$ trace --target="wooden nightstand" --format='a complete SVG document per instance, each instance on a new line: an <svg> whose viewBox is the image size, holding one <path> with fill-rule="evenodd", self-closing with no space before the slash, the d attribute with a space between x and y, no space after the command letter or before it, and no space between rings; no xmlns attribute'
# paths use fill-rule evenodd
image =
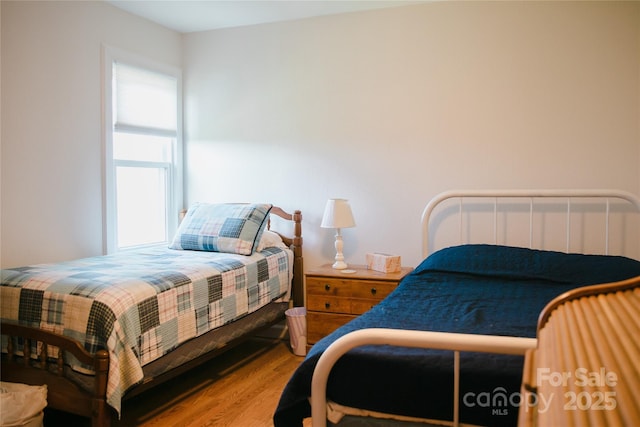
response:
<svg viewBox="0 0 640 427"><path fill-rule="evenodd" d="M307 345L313 344L342 325L368 310L383 299L396 288L402 278L414 269L407 267L403 267L400 273L381 273L373 270L369 270L364 266L348 266L356 273L343 273L339 270L334 269L328 265L306 272Z"/></svg>

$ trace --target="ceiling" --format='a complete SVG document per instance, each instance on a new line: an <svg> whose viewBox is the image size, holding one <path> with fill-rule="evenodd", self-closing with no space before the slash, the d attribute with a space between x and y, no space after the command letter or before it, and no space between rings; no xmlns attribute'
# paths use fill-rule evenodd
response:
<svg viewBox="0 0 640 427"><path fill-rule="evenodd" d="M426 0L104 0L119 8L157 23L173 30L184 33L258 24L292 20L325 15L401 6L422 2Z"/></svg>

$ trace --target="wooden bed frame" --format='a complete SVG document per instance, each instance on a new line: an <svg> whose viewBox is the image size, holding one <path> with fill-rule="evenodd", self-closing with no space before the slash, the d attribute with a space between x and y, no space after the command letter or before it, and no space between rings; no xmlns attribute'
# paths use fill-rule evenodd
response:
<svg viewBox="0 0 640 427"><path fill-rule="evenodd" d="M616 190L534 190L457 190L444 192L434 197L425 207L422 217L422 258L427 257L434 246L443 247L447 245L434 245L435 239L429 232L434 222L441 224L443 220L434 213L444 211L444 216L458 216L456 227L459 237L452 244L477 243L470 235L469 224L465 222L464 202L472 205L469 209L489 217L489 226L484 228L482 238L484 243L518 246L545 249L544 242L534 230L545 224L536 218L535 201L542 199L551 200L554 208L544 210L543 215L549 212L558 213L566 218L564 222L565 245L561 250L568 252L575 251L572 236L572 216L576 199L589 200L588 210L593 209L593 205L603 204L604 208L598 210L604 218L604 236L600 254L610 254L611 201L615 200L621 203L623 213L640 213L640 198L630 193ZM368 345L388 345L449 350L454 350L454 388L452 421L437 421L443 425L459 426L459 388L460 352L468 351L523 355L536 348L537 340L533 338L512 337L391 329L363 329L346 334L331 344L320 357L313 374L311 390L312 427L327 427L327 409L326 390L328 378L333 366L343 354L357 347ZM528 232L518 237L516 243L499 234L507 228L499 205L500 201L508 205L513 203L526 205L518 207L517 212L527 217ZM439 205L450 199L457 199L459 204ZM584 249L586 242L579 242L578 246ZM584 214L578 209L578 216ZM581 224L581 230L587 227ZM550 312L551 307L544 312Z"/></svg>
<svg viewBox="0 0 640 427"><path fill-rule="evenodd" d="M61 335L35 328L11 324L1 324L1 334L9 337L7 354L2 353L2 364L1 377L3 381L37 385L46 384L48 389L48 407L90 418L93 427L106 427L111 425L111 418L115 411L107 404L106 397L109 366L109 357L106 350L100 350L95 354L89 354L78 341ZM185 362L159 375L145 376L142 383L133 387L125 393L123 400L137 395L208 361L245 340L255 333L284 320L284 311L277 311L273 318L242 335L224 343L207 353ZM293 238L279 233L285 243L293 252L294 257L292 287L292 300L294 305L303 305L302 214L298 209L291 215L275 205L270 213L294 223ZM66 365L63 357L52 359L48 357L47 350L48 346L59 347L61 355L65 353L71 354L82 363L94 367L95 376L81 376L90 382L89 386L80 384L71 377L79 376ZM37 361L30 357L30 344L42 343L43 352ZM15 354L14 343L15 338L23 338L26 345L24 357ZM216 329L190 341L194 343L207 341L210 335L219 331ZM251 314L238 320L251 319Z"/></svg>

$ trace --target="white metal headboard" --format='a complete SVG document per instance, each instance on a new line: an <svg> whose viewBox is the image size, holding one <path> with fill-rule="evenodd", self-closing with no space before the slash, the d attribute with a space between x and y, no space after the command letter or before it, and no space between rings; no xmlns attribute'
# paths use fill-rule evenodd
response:
<svg viewBox="0 0 640 427"><path fill-rule="evenodd" d="M497 241L498 222L498 206L500 199L529 199L529 246L533 245L533 225L534 206L536 199L557 199L566 201L566 251L569 251L571 236L571 226L572 201L576 199L585 199L600 200L605 206L604 240L605 244L604 253L609 254L609 234L610 200L616 199L628 202L636 211L640 213L640 198L629 192L617 190L601 189L560 189L556 190L540 189L532 189L528 190L457 190L447 191L439 194L429 201L422 214L422 254L424 259L429 253L429 226L435 208L444 201L455 198L459 199L459 221L460 243L462 243L462 228L463 206L464 199L476 199L483 198L494 199L494 222L493 227L494 241Z"/></svg>

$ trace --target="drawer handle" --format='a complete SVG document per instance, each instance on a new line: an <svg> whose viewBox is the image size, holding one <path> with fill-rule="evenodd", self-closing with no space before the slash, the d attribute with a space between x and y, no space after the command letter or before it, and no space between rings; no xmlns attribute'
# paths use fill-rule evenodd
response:
<svg viewBox="0 0 640 427"><path fill-rule="evenodd" d="M329 291L331 288L329 284L325 284L325 287L324 287L326 291Z"/></svg>
<svg viewBox="0 0 640 427"><path fill-rule="evenodd" d="M329 309L330 308L330 304L329 302L325 302L325 309Z"/></svg>
<svg viewBox="0 0 640 427"><path fill-rule="evenodd" d="M378 290L374 287L375 288L371 288L371 293L372 295L376 295L377 291Z"/></svg>

